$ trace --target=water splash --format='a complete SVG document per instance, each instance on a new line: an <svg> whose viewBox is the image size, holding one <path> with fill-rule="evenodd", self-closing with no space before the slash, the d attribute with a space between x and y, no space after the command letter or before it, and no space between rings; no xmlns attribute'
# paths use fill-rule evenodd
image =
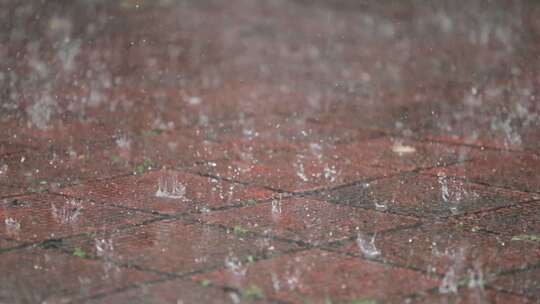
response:
<svg viewBox="0 0 540 304"><path fill-rule="evenodd" d="M271 210L272 218L274 221L278 221L280 219L282 210L282 202L281 204L282 199L281 194L278 199L273 199L271 203Z"/></svg>
<svg viewBox="0 0 540 304"><path fill-rule="evenodd" d="M309 179L306 174L305 171L304 166L300 158L299 157L295 163L293 163L293 166L296 170L296 174L302 181L307 182L309 181Z"/></svg>
<svg viewBox="0 0 540 304"><path fill-rule="evenodd" d="M458 188L453 194L455 194L451 196L448 178L444 172L438 172L437 177L438 182L441 187L441 197L444 203L449 204L449 208L451 213L455 215L459 213L458 204L462 199L461 193Z"/></svg>
<svg viewBox="0 0 540 304"><path fill-rule="evenodd" d="M460 279L458 274L462 273L463 269L465 254L465 248L460 248L457 252L453 251L449 256L451 259L452 263L446 273L439 287L439 292L444 294L451 293L457 293L458 289L459 281Z"/></svg>
<svg viewBox="0 0 540 304"><path fill-rule="evenodd" d="M364 256L368 258L374 258L380 255L381 254L380 250L376 248L375 241L376 235L374 235L370 238L366 235L361 232L358 232L356 242L358 247Z"/></svg>
<svg viewBox="0 0 540 304"><path fill-rule="evenodd" d="M335 182L337 178L339 173L334 165L329 166L328 164L325 164L324 171L323 170L324 176L324 178L330 182Z"/></svg>
<svg viewBox="0 0 540 304"><path fill-rule="evenodd" d="M446 273L439 287L439 292L444 294L449 293L457 293L458 287L458 278L453 267L446 272Z"/></svg>
<svg viewBox="0 0 540 304"><path fill-rule="evenodd" d="M7 218L6 218L4 222L5 222L6 232L10 235L16 234L20 231L21 227L21 223L17 220L13 218L9 217Z"/></svg>
<svg viewBox="0 0 540 304"><path fill-rule="evenodd" d="M479 289L483 289L485 284L484 275L482 270L479 264L475 264L473 269L469 269L468 271L469 277L468 281L468 285L467 285L469 289L475 289L475 288Z"/></svg>
<svg viewBox="0 0 540 304"><path fill-rule="evenodd" d="M180 199L184 198L186 193L186 187L180 182L180 178L178 174L173 172L163 172L159 178L158 183L158 188L154 196L161 198Z"/></svg>
<svg viewBox="0 0 540 304"><path fill-rule="evenodd" d="M388 201L384 201L380 202L375 201L374 204L375 208L377 211L381 211L383 212L387 210L388 208Z"/></svg>
<svg viewBox="0 0 540 304"><path fill-rule="evenodd" d="M57 207L54 203L51 206L51 211L54 219L58 222L62 224L72 223L76 221L80 215L83 209L82 201L71 199L65 202L61 207Z"/></svg>
<svg viewBox="0 0 540 304"><path fill-rule="evenodd" d="M231 254L229 254L225 259L225 267L232 272L237 275L245 275L246 271L246 269L243 264L242 261L235 256Z"/></svg>
<svg viewBox="0 0 540 304"><path fill-rule="evenodd" d="M107 258L107 259L111 257L111 256L114 251L114 247L112 239L106 240L108 239L97 239L96 237L95 242L95 247L97 256Z"/></svg>
<svg viewBox="0 0 540 304"><path fill-rule="evenodd" d="M392 151L400 156L408 154L412 154L412 153L416 152L416 148L412 146L406 145L404 145L400 143L397 143L392 146Z"/></svg>
<svg viewBox="0 0 540 304"><path fill-rule="evenodd" d="M280 291L281 287L281 284L277 274L275 272L271 272L271 277L273 289L276 291Z"/></svg>
<svg viewBox="0 0 540 304"><path fill-rule="evenodd" d="M115 140L116 145L120 148L123 149L129 149L131 145L131 140L127 135L123 134L123 135L118 136Z"/></svg>
<svg viewBox="0 0 540 304"><path fill-rule="evenodd" d="M0 176L1 176L5 175L8 171L8 167L9 168L7 164L2 164L4 165L0 165Z"/></svg>

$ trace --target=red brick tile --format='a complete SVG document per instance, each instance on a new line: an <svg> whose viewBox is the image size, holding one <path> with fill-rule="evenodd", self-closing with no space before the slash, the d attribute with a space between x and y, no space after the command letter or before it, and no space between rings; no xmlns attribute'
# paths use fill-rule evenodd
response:
<svg viewBox="0 0 540 304"><path fill-rule="evenodd" d="M196 170L246 182L250 182L278 189L290 191L303 191L310 190L324 186L333 186L353 181L364 180L394 174L400 171L443 165L464 160L470 158L474 153L471 149L432 143L425 143L405 141L399 141L386 138L381 138L353 143L338 145L313 143L309 144L291 145L270 155L262 155L249 152L244 153L242 159L229 161L212 163L194 168Z"/></svg>
<svg viewBox="0 0 540 304"><path fill-rule="evenodd" d="M178 167L191 165L206 160L213 160L222 159L227 156L226 151L221 144L203 138L194 131L155 130L151 129L147 129L138 135L133 135L123 134L115 136L115 140L109 148L109 154L120 162L126 162L132 164L137 164L148 160L157 166Z"/></svg>
<svg viewBox="0 0 540 304"><path fill-rule="evenodd" d="M148 303L179 303L192 304L201 303L234 303L233 299L237 297L234 293L226 292L222 289L209 286L203 286L202 284L187 280L181 279L177 279L161 283L144 286L118 293L115 293L89 301L89 303L123 303L127 304Z"/></svg>
<svg viewBox="0 0 540 304"><path fill-rule="evenodd" d="M85 199L74 199L56 195L42 194L33 195L7 199L0 206L0 235L5 235L13 239L26 242L34 242L41 241L51 238L55 239L77 234L95 232L102 229L117 228L125 225L138 223L153 218L150 215L94 203Z"/></svg>
<svg viewBox="0 0 540 304"><path fill-rule="evenodd" d="M540 247L535 244L527 244L523 242L514 242L508 237L480 233L467 230L465 226L446 224L427 224L420 227L397 231L375 236L373 243L381 254L375 258L399 265L436 273L444 275L453 270L457 278L468 278L470 271L481 272L486 280L490 280L494 274L507 270L521 268L536 263L540 257ZM360 255L364 254L359 242L351 241L350 243L342 245L338 250Z"/></svg>
<svg viewBox="0 0 540 304"><path fill-rule="evenodd" d="M80 145L66 149L62 148L58 149L53 147L51 149L35 151L29 151L8 156L1 160L6 169L6 173L0 176L0 181L10 186L3 194L19 194L29 192L34 192L38 189L54 188L60 185L75 183L85 180L103 178L133 172L134 165L126 163L114 162L112 156L107 150L101 150L102 147Z"/></svg>
<svg viewBox="0 0 540 304"><path fill-rule="evenodd" d="M515 293L524 295L535 298L536 301L540 301L540 268L536 267L529 270L521 271L518 272L500 276L493 280L489 285L495 288Z"/></svg>
<svg viewBox="0 0 540 304"><path fill-rule="evenodd" d="M124 268L119 268L109 263L97 260L90 260L59 253L55 251L32 248L12 251L0 254L0 268L3 274L0 278L0 299L6 303L66 303L98 293L107 292L133 284L156 278L156 276L138 271Z"/></svg>
<svg viewBox="0 0 540 304"><path fill-rule="evenodd" d="M323 242L333 241L355 236L358 231L369 233L377 232L404 226L409 226L418 223L414 218L332 204L315 200L303 198L292 198L288 199L275 199L271 201L238 209L234 209L218 212L205 213L197 216L198 219L206 223L223 225L233 229L237 229L269 235L273 235L284 238L316 244Z"/></svg>
<svg viewBox="0 0 540 304"><path fill-rule="evenodd" d="M423 295L419 297L412 298L408 301L412 303L443 303L447 304L482 303L505 304L505 303L528 304L535 303L533 299L526 297L488 289L476 288L470 289L466 287L459 289L457 293L432 293L428 295Z"/></svg>
<svg viewBox="0 0 540 304"><path fill-rule="evenodd" d="M437 282L419 273L410 270L388 266L354 257L347 257L314 249L298 253L249 264L243 272L239 272L234 269L225 269L195 276L196 279L207 279L213 282L235 287L245 291L255 286L260 289L266 297L297 303L307 302L322 303L327 300L343 302L361 299L383 301L395 300L415 291L427 289L436 286Z"/></svg>
<svg viewBox="0 0 540 304"><path fill-rule="evenodd" d="M530 154L513 152L491 152L473 161L447 167L441 170L448 176L455 176L457 177L503 187L508 187L513 189L525 191L540 192L540 175L537 173L540 168L540 157L534 154ZM430 173L436 174L433 170Z"/></svg>
<svg viewBox="0 0 540 304"><path fill-rule="evenodd" d="M358 184L321 193L317 196L333 202L381 210L387 210L400 213L415 215L421 217L435 217L455 215L514 204L530 200L535 196L521 192L489 187L477 184L465 182L459 179L450 178L443 175L435 176L416 174L407 174L389 178L381 179L366 183Z"/></svg>
<svg viewBox="0 0 540 304"><path fill-rule="evenodd" d="M527 237L540 237L540 202L536 201L529 204L523 204L497 210L490 212L484 212L463 217L458 220L468 227L473 227L476 229L480 229L507 236L508 237L514 237L519 240L527 241Z"/></svg>
<svg viewBox="0 0 540 304"><path fill-rule="evenodd" d="M0 156L2 156L8 154L13 154L15 153L22 152L29 147L19 144L8 141L0 141Z"/></svg>
<svg viewBox="0 0 540 304"><path fill-rule="evenodd" d="M385 134L380 131L364 129L338 127L334 125L322 123L300 117L283 117L276 115L254 115L243 118L220 123L217 127L208 129L203 129L202 133L213 133L220 142L233 142L242 140L250 142L253 149L258 149L266 143L279 143L284 144L299 143L330 143L335 144L356 141L363 141L383 136Z"/></svg>
<svg viewBox="0 0 540 304"><path fill-rule="evenodd" d="M194 224L188 224L178 220L166 220L148 224L143 226L117 231L99 233L92 238L86 237L68 239L63 245L70 250L80 247L91 256L104 255L96 249L96 242L102 242L113 245L114 251L108 252L106 256L113 261L165 272L172 272L180 274L223 266L228 263L239 264L250 256L270 256L287 250L299 248L298 246L265 238L254 239L248 236L243 237L216 229Z"/></svg>
<svg viewBox="0 0 540 304"><path fill-rule="evenodd" d="M347 158L335 158L331 156L325 156L321 158L313 154L307 154L297 151L280 151L271 155L253 157L253 154L247 154L243 160L232 160L212 162L197 166L191 170L229 179L292 192L300 192L325 187L334 186L354 181L371 179L397 173L393 170L368 166L361 163L356 163Z"/></svg>
<svg viewBox="0 0 540 304"><path fill-rule="evenodd" d="M253 200L260 200L269 198L273 196L273 192L261 188L251 187L188 173L170 170L159 170L131 176L109 180L83 184L78 186L61 189L62 193L78 197L91 199L101 202L122 205L128 207L170 213L179 213L198 210L203 211L207 209L227 206ZM158 195L159 186L164 180L171 188L173 183L177 181L178 197L164 197Z"/></svg>
<svg viewBox="0 0 540 304"><path fill-rule="evenodd" d="M19 244L17 242L6 239L1 236L0 237L0 250L15 247Z"/></svg>
<svg viewBox="0 0 540 304"><path fill-rule="evenodd" d="M349 157L355 162L359 162L363 164L387 168L392 168L406 171L422 168L445 166L453 163L460 162L470 159L478 154L476 150L466 147L429 142L424 142L414 141L407 139L392 138L384 137L363 142L347 144L339 148L337 155Z"/></svg>
<svg viewBox="0 0 540 304"><path fill-rule="evenodd" d="M22 186L15 184L8 183L7 181L3 180L0 177L0 197L3 197L8 196L12 194L18 193L22 193L26 192L27 187Z"/></svg>

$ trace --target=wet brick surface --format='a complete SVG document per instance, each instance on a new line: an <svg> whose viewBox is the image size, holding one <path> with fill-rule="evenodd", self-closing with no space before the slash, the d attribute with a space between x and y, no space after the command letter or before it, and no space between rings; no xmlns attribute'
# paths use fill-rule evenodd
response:
<svg viewBox="0 0 540 304"><path fill-rule="evenodd" d="M480 272L487 281L497 274L509 270L526 268L536 264L540 258L540 247L537 243L529 241L517 241L501 235L474 232L474 228L470 230L460 223L453 225L445 223L429 225L373 236L359 235L357 239L341 246L337 250L368 257L371 247L362 244L372 243L380 254L371 258L431 273L437 273L444 276L451 272L458 278L467 278L471 272Z"/></svg>
<svg viewBox="0 0 540 304"><path fill-rule="evenodd" d="M91 237L83 237L70 239L63 244L64 248L71 251L78 247L87 252L89 256L104 256L115 262L164 272L182 274L210 269L217 267L239 267L251 258L271 256L288 250L299 249L299 246L267 238L239 237L235 234L218 229L194 224L189 224L179 220L167 220L148 224L142 227L136 227L116 232L104 232ZM99 251L95 243L104 244L105 250Z"/></svg>
<svg viewBox="0 0 540 304"><path fill-rule="evenodd" d="M224 270L196 276L197 280L204 278L213 282L235 286L246 293L257 289L261 296L294 302L311 302L322 303L326 301L350 302L357 301L388 301L418 290L423 290L437 285L436 281L413 271L396 268L352 257L345 257L315 249L266 261L257 262L244 268L245 275L240 275L233 271ZM396 279L401 281L396 285Z"/></svg>
<svg viewBox="0 0 540 304"><path fill-rule="evenodd" d="M464 288L459 290L459 292L453 293L437 293L411 298L410 302L419 303L492 303L497 304L510 303L527 304L535 302L534 298L522 296L504 292L497 292L497 291L480 288Z"/></svg>
<svg viewBox="0 0 540 304"><path fill-rule="evenodd" d="M61 192L75 197L90 199L108 204L114 204L142 210L166 213L179 213L191 211L202 211L243 203L268 199L276 194L261 188L251 187L202 176L171 170L158 170L137 175L98 182L62 189ZM174 183L178 183L178 194L172 191L175 187ZM159 194L160 186L165 193Z"/></svg>
<svg viewBox="0 0 540 304"><path fill-rule="evenodd" d="M15 241L7 239L0 237L0 251L8 248L12 248L18 245Z"/></svg>
<svg viewBox="0 0 540 304"><path fill-rule="evenodd" d="M525 153L516 153L500 152L498 153L488 153L476 161L447 167L441 171L448 175L480 182L491 185L539 193L540 191L540 178L537 173L540 167L540 158L538 155Z"/></svg>
<svg viewBox="0 0 540 304"><path fill-rule="evenodd" d="M220 212L204 213L197 216L204 223L221 225L242 233L256 232L260 234L273 236L316 244L344 239L355 236L357 232L372 233L415 225L419 221L410 217L387 214L345 206L337 205L315 200L302 198L282 199L277 198L272 201L242 208Z"/></svg>
<svg viewBox="0 0 540 304"><path fill-rule="evenodd" d="M434 176L418 174L407 174L358 184L316 194L319 197L337 203L371 209L414 215L425 218L444 217L479 211L487 209L512 205L533 200L537 196L521 192L495 188L473 183L469 183L460 179L450 178L444 175Z"/></svg>
<svg viewBox="0 0 540 304"><path fill-rule="evenodd" d="M540 4L535 1L469 1L465 2L312 0L268 1L234 0L0 1L0 260L0 303L281 303L285 304L418 303L538 303L540 248L540 90Z"/></svg>
<svg viewBox="0 0 540 304"><path fill-rule="evenodd" d="M539 281L540 277L540 269L537 264L535 268L517 272L512 274L506 275L501 276L494 280L490 285L497 289L504 290L527 296L533 298L538 296L538 290L540 289L540 285Z"/></svg>
<svg viewBox="0 0 540 304"><path fill-rule="evenodd" d="M188 304L203 303L233 303L238 297L235 293L227 292L220 288L209 286L204 286L200 283L191 281L187 279L178 279L140 287L117 293L114 293L88 301L90 303L117 303L121 304L156 303L184 303Z"/></svg>
<svg viewBox="0 0 540 304"><path fill-rule="evenodd" d="M103 261L85 259L80 257L62 253L52 250L47 250L35 248L29 248L20 250L3 253L0 262L3 272L0 278L0 301L7 303L32 303L41 302L61 303L78 300L95 294L109 292L133 284L140 283L146 280L157 279L156 275L118 267Z"/></svg>
<svg viewBox="0 0 540 304"><path fill-rule="evenodd" d="M38 242L50 239L60 239L64 237L85 233L92 233L102 229L118 228L123 226L136 224L154 218L150 215L99 204L86 200L47 194L35 194L4 200L0 207L0 219L2 223L0 227L0 234L19 241L28 242Z"/></svg>

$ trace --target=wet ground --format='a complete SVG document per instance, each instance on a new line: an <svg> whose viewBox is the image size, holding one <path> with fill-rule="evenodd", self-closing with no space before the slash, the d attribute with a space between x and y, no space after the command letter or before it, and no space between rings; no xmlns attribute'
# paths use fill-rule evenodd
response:
<svg viewBox="0 0 540 304"><path fill-rule="evenodd" d="M382 1L324 0L226 1L125 0L31 1L0 0L0 303L385 303L536 303L540 302L540 73L540 4L535 1Z"/></svg>

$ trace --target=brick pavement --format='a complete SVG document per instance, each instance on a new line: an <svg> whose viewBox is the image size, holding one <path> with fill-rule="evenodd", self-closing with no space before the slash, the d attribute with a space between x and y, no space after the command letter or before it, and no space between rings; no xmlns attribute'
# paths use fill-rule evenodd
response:
<svg viewBox="0 0 540 304"><path fill-rule="evenodd" d="M214 1L127 0L117 1L0 1L0 260L0 303L526 303L540 302L540 103L537 99L540 81L540 5L534 1L470 1L463 3L416 1Z"/></svg>

